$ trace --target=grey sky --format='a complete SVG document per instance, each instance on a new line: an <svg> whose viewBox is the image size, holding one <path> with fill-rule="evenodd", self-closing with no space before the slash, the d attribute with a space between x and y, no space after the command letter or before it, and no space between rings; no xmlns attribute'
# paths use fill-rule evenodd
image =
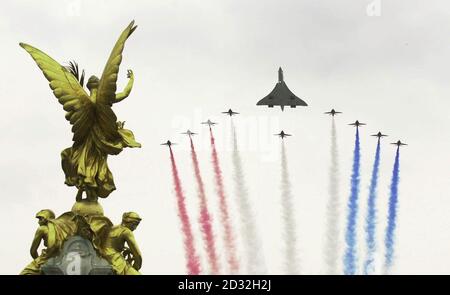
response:
<svg viewBox="0 0 450 295"><path fill-rule="evenodd" d="M280 273L282 265L281 240L279 139L271 135L282 129L295 136L287 139L287 150L298 224L299 251L302 273L318 274L324 269L323 254L331 121L321 113L333 107L345 113L336 118L340 159L340 190L342 217L348 199L354 132L347 124L357 119L368 124L361 129L362 165L358 243L361 258L365 257L363 226L371 167L376 141L367 135L381 131L392 136L383 141L378 206L379 210L378 243L384 236L386 206L395 148L386 143L399 139L411 144L401 151L401 177L395 273L450 273L450 221L448 217L450 185L449 170L450 132L450 87L446 79L450 61L450 25L450 5L447 1L381 0L381 16L367 16L366 9L371 0L269 1L2 1L0 12L0 32L2 37L1 78L0 194L3 207L1 235L10 241L3 241L1 274L17 273L30 261L29 246L37 225L34 215L41 208L51 208L58 214L68 211L74 202L75 189L65 186L59 153L71 144L70 124L64 119L64 112L53 96L44 77L27 53L17 45L22 41L38 47L61 63L74 59L90 74L100 75L109 53L119 34L133 18L139 27L126 44L119 79L119 89L126 84L126 69L133 69L137 78L130 98L114 106L115 112L143 145L143 149L130 149L108 159L118 189L102 202L106 215L118 224L122 212L134 210L144 217L136 235L144 256L143 272L147 274L180 274L186 271L167 150L158 144L169 139L180 144L174 148L199 250L202 245L197 222L197 198L187 139L177 133L189 128L201 135L195 138L214 222L216 236L220 238L217 199L214 190L207 129L198 123L209 118L220 123L215 129L230 205L235 209L231 164L229 119L219 113L231 107L243 115L235 117L249 192L253 203L270 273ZM276 81L278 66L283 66L285 81L292 91L310 105L305 108L280 110L255 106L256 102L271 91ZM234 224L238 236L239 222Z"/></svg>

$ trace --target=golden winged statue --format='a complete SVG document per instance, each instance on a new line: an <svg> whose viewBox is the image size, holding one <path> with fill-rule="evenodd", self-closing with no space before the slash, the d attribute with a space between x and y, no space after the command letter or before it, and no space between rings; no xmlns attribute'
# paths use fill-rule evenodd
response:
<svg viewBox="0 0 450 295"><path fill-rule="evenodd" d="M95 76L91 76L86 84L89 94L83 89L84 72L79 80L78 66L76 63L67 68L63 66L46 54L38 49L23 43L19 43L32 57L44 74L54 94L66 112L65 118L72 124L73 142L72 147L64 149L61 154L62 160L62 167L65 174L65 183L69 186L76 186L78 190L76 198L77 202L81 201L84 191L88 202L96 202L98 197L105 198L116 189L112 174L107 165L107 155L118 155L124 147L142 147L139 143L135 141L133 133L129 130L123 128L124 123L118 121L112 109L113 104L123 100L130 94L134 80L134 73L128 69L127 76L130 80L122 93L116 93L117 86L116 84L124 46L126 41L136 28L133 20L121 34L112 51L100 79Z"/></svg>

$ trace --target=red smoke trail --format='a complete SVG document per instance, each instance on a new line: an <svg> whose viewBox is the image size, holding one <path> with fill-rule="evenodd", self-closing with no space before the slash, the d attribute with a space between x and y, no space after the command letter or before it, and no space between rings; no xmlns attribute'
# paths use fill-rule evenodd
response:
<svg viewBox="0 0 450 295"><path fill-rule="evenodd" d="M204 188L204 184L200 172L199 165L197 156L192 139L190 137L191 151L191 155L194 167L196 180L198 188L198 193L200 200L200 215L199 220L201 227L204 240L206 244L206 250L211 270L211 273L215 275L219 273L219 268L215 245L215 242L212 228L212 224L210 214L207 206L207 202Z"/></svg>
<svg viewBox="0 0 450 295"><path fill-rule="evenodd" d="M230 221L229 217L228 208L223 182L222 176L222 172L220 168L219 161L215 145L215 140L211 128L210 129L210 137L212 152L212 159L214 170L216 186L217 192L219 196L220 211L221 215L221 220L224 232L224 240L226 251L227 259L230 269L231 274L236 274L239 269L239 264L236 255L235 243Z"/></svg>
<svg viewBox="0 0 450 295"><path fill-rule="evenodd" d="M177 201L178 209L182 227L182 231L184 235L184 243L186 254L188 275L196 275L200 274L200 264L199 259L196 253L194 245L194 241L192 233L188 214L185 205L185 197L182 190L181 183L179 177L178 172L173 153L171 148L169 146L172 167L172 171L175 190Z"/></svg>

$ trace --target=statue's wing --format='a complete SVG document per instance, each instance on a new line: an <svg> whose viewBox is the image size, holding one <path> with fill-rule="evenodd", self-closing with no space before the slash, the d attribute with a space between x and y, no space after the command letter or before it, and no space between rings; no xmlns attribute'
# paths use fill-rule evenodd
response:
<svg viewBox="0 0 450 295"><path fill-rule="evenodd" d="M61 65L45 53L34 47L20 42L20 46L26 50L30 54L44 74L46 78L50 83L50 87L58 100L63 105L63 109L67 112L65 116L68 121L72 124L73 140L74 142L78 142L84 140L91 128L94 122L93 109L94 105L87 94L78 81L65 67Z"/></svg>
<svg viewBox="0 0 450 295"><path fill-rule="evenodd" d="M129 36L133 33L137 26L134 25L134 21L132 21L122 33L116 43L112 51L103 71L99 84L97 99L97 103L106 104L111 105L115 98L115 94L117 87L116 83L120 64L122 60L122 54L124 47L125 43Z"/></svg>

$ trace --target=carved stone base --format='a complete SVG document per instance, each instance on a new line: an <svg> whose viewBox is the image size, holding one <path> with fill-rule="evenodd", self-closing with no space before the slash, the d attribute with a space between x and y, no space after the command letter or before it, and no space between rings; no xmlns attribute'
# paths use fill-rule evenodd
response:
<svg viewBox="0 0 450 295"><path fill-rule="evenodd" d="M80 236L71 236L64 244L61 253L57 256L49 259L41 268L43 274L48 275L113 275L114 273L110 264L96 253L90 241Z"/></svg>

